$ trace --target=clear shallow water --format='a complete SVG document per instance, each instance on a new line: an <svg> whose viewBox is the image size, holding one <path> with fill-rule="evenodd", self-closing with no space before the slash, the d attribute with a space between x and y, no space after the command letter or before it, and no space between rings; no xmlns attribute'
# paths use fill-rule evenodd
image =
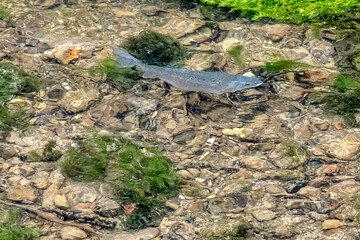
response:
<svg viewBox="0 0 360 240"><path fill-rule="evenodd" d="M29 129L15 130L1 143L1 157L10 165L3 177L8 183L13 176L19 176L23 182L31 181L28 187L36 190L37 199L26 199L33 204L51 207L56 203L47 203L50 185L35 185L34 175L41 171L54 176L60 168L52 163L30 163L24 160L30 150L39 151L48 140L55 139L59 150L64 152L85 135L87 127L119 133L134 140L158 145L173 162L174 170L197 186L182 185L177 196L168 200L168 217L162 220L158 235L165 239L178 238L196 239L218 234L220 240L226 233L225 226L234 226L245 219L251 223L248 233L249 239L269 239L280 238L309 239L322 238L335 239L356 236L357 227L354 215L352 225L341 216L345 206L356 210L356 204L347 197L356 197L359 188L358 151L359 129L349 127L341 116L328 114L322 110L321 96L332 90L332 76L337 74L337 66L350 70L349 63L338 50L342 47L327 38L313 38L310 30L301 26L280 26L276 28L237 20L209 22L204 21L196 9L180 10L173 4L154 4L146 2L89 3L59 6L49 9L18 3L8 3L14 14L14 26L24 33L18 34L10 28L2 32L1 50L15 58L18 49L26 51L38 51L38 45L29 43L32 38L48 43L55 52L20 55L14 61L46 80L46 86L35 96L28 98L35 113ZM244 73L250 69L265 82L264 86L223 95L176 91L162 81L141 79L130 91L120 92L104 81L104 76L91 76L86 69L111 52L114 46L120 45L126 37L150 27L178 38L190 49L192 56L185 67L195 70L219 70L232 74ZM80 183L66 178L56 190L59 195L66 196L68 203L67 211L77 207L92 211L102 198L112 199L102 183ZM288 59L316 66L309 69L295 69L269 73L261 70L266 63L278 61ZM346 226L332 235L326 235L321 226L328 219L346 222ZM75 48L82 50L82 57L69 64L61 64L69 50ZM240 65L228 53L230 47L244 45ZM112 229L102 228L100 237L109 236L120 238L118 233ZM17 174L15 170L26 166L34 169L30 175ZM59 237L61 226L56 226L47 234ZM11 184L4 184L5 193L12 188ZM137 233L122 233L128 239ZM126 216L120 211L120 217Z"/></svg>

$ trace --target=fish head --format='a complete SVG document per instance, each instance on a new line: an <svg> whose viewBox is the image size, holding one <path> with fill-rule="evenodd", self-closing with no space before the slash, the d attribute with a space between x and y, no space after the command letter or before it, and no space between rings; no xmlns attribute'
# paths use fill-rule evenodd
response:
<svg viewBox="0 0 360 240"><path fill-rule="evenodd" d="M259 79L256 77L238 76L232 81L231 81L226 89L226 92L233 92L244 89L256 87L264 83Z"/></svg>

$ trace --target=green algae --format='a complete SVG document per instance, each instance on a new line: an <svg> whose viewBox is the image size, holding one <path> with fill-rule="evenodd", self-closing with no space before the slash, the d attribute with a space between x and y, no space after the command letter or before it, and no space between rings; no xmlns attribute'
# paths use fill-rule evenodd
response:
<svg viewBox="0 0 360 240"><path fill-rule="evenodd" d="M354 57L353 62L354 65L356 70L360 72L360 55L358 55Z"/></svg>
<svg viewBox="0 0 360 240"><path fill-rule="evenodd" d="M356 119L356 114L359 113L360 105L360 82L354 78L346 75L338 75L334 83L334 87L337 91L333 93L325 95L322 100L324 103L323 110L329 113L338 115L342 116L346 124L352 127L357 127L360 125Z"/></svg>
<svg viewBox="0 0 360 240"><path fill-rule="evenodd" d="M97 74L105 74L107 80L110 84L116 88L121 91L125 91L132 88L137 82L141 77L141 73L131 68L126 68L118 67L117 62L113 59L109 58L105 58L107 59L102 60L97 66L90 68L90 74L94 75Z"/></svg>
<svg viewBox="0 0 360 240"><path fill-rule="evenodd" d="M243 59L242 55L244 47L241 45L237 46L235 46L230 49L229 50L228 52L230 56L237 65L242 65L243 63Z"/></svg>
<svg viewBox="0 0 360 240"><path fill-rule="evenodd" d="M265 69L266 71L271 72L294 71L299 70L309 69L310 65L303 63L293 61L289 60L279 60L281 61L271 62L266 62Z"/></svg>
<svg viewBox="0 0 360 240"><path fill-rule="evenodd" d="M360 89L360 82L350 76L344 75L338 75L335 80L334 85L334 87L337 91L341 92L345 92L348 90L356 89Z"/></svg>
<svg viewBox="0 0 360 240"><path fill-rule="evenodd" d="M0 20L8 22L10 19L10 12L7 8L2 5L0 5Z"/></svg>
<svg viewBox="0 0 360 240"><path fill-rule="evenodd" d="M0 104L0 132L8 132L15 128L18 129L22 129L26 128L29 124L28 120L29 121L32 115L32 113L28 111L24 108L19 105L15 105L10 108L10 109L6 106L1 106Z"/></svg>
<svg viewBox="0 0 360 240"><path fill-rule="evenodd" d="M0 239L5 240L34 240L39 238L40 237L39 230L36 228L25 226L25 225L21 223L21 218L20 211L17 210L13 208L7 208L1 207L0 210L6 217L5 219L0 219Z"/></svg>
<svg viewBox="0 0 360 240"><path fill-rule="evenodd" d="M247 221L241 218L239 219L221 219L213 223L212 223L211 227L208 226L204 229L200 231L200 233L201 239L206 240L246 240L249 235L249 230L253 229L252 228L252 225Z"/></svg>
<svg viewBox="0 0 360 240"><path fill-rule="evenodd" d="M17 96L20 96L26 93L30 93L39 90L40 86L40 79L32 75L27 73L20 68L10 63L6 62L0 62L0 105L4 105L8 101Z"/></svg>
<svg viewBox="0 0 360 240"><path fill-rule="evenodd" d="M357 127L359 125L356 119L355 114L359 112L360 104L360 88L355 90L349 90L343 93L336 93L330 94L324 97L324 104L323 108L326 112L342 116L346 124L352 127Z"/></svg>
<svg viewBox="0 0 360 240"><path fill-rule="evenodd" d="M292 22L298 24L306 22L327 22L335 24L340 21L360 20L359 7L359 0L330 0L326 1L320 0L307 0L303 1L297 0L277 0L273 1L253 0L200 0L204 3L211 4L221 7L225 7L229 8L233 11L239 11L239 16L255 20L263 18L270 18L280 22Z"/></svg>
<svg viewBox="0 0 360 240"><path fill-rule="evenodd" d="M32 75L27 73L20 68L10 63L6 62L0 62L0 132L8 132L15 128L21 129L26 127L32 114L19 104L9 104L10 100L19 97L39 90L41 83L40 79Z"/></svg>
<svg viewBox="0 0 360 240"><path fill-rule="evenodd" d="M99 180L110 184L114 188L114 193L123 205L134 204L136 205L134 212L128 215L124 224L125 229L138 229L158 225L161 218L165 213L165 199L177 193L178 189L178 177L172 169L172 162L161 154L158 150L136 144L127 139L117 136L100 136L95 134L86 139L79 140L76 147L72 147L65 153L62 165L62 170L63 174L76 180L83 181L88 181Z"/></svg>
<svg viewBox="0 0 360 240"><path fill-rule="evenodd" d="M49 140L45 145L42 150L42 153L40 154L35 151L30 151L27 155L27 160L32 162L47 161L56 161L62 156L62 152L58 150L55 150L56 145L56 141L54 140Z"/></svg>
<svg viewBox="0 0 360 240"><path fill-rule="evenodd" d="M123 46L130 54L139 59L145 63L152 65L163 66L179 66L183 65L188 56L187 52L180 42L169 35L167 35L148 30L142 32L136 36L129 37Z"/></svg>

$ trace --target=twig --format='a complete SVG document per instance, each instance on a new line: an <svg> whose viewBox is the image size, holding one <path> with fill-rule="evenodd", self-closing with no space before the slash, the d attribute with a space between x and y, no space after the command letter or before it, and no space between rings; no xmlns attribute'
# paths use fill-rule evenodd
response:
<svg viewBox="0 0 360 240"><path fill-rule="evenodd" d="M8 206L12 206L15 207L31 212L48 221L54 222L59 224L64 225L72 226L80 228L90 233L96 234L98 235L99 233L92 229L89 225L85 224L81 224L72 222L66 222L57 217L55 214L47 212L40 210L38 206L17 204L1 200L0 199L0 203L4 204Z"/></svg>

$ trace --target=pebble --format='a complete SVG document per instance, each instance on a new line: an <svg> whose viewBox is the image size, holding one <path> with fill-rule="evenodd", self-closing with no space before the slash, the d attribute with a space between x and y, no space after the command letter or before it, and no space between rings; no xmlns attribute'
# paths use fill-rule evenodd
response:
<svg viewBox="0 0 360 240"><path fill-rule="evenodd" d="M87 234L82 230L76 227L68 226L64 227L63 227L60 232L61 238L63 240L68 240L85 239L87 236Z"/></svg>
<svg viewBox="0 0 360 240"><path fill-rule="evenodd" d="M276 216L277 215L273 212L265 209L266 210L256 210L252 212L252 215L259 221L269 221L275 218Z"/></svg>
<svg viewBox="0 0 360 240"><path fill-rule="evenodd" d="M338 228L344 225L344 223L338 220L334 219L329 219L331 220L325 220L322 224L322 229L325 230Z"/></svg>
<svg viewBox="0 0 360 240"><path fill-rule="evenodd" d="M17 186L13 186L15 187L10 187L7 194L7 198L10 200L16 201L27 202L33 202L36 200L35 189L28 186L29 187Z"/></svg>

